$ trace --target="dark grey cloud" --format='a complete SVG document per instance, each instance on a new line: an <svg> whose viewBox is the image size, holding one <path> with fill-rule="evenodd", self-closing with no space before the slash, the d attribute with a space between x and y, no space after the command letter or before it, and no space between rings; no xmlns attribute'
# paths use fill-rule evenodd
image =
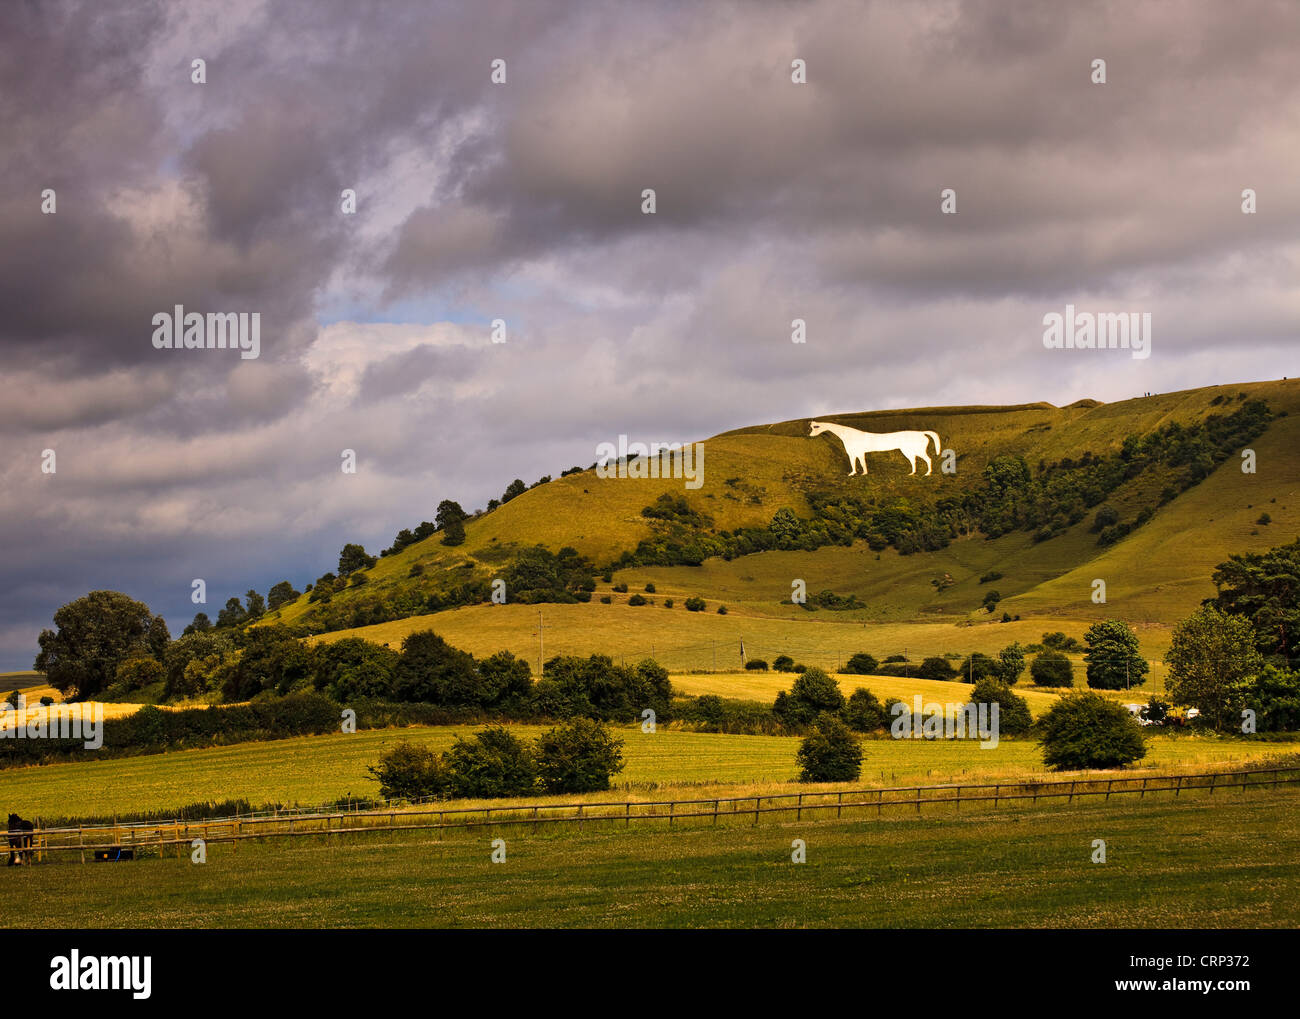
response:
<svg viewBox="0 0 1300 1019"><path fill-rule="evenodd" d="M1239 378L1294 375L1299 266L1300 18L1293 3L939 2L389 3L360 18L352 2L0 4L0 352L0 541L8 551L0 607L0 667L23 667L56 605L98 586L129 590L183 625L192 577L208 579L213 601L288 577L301 586L328 567L344 540L380 547L447 497L481 506L516 476L528 480L594 459L596 444L624 433L665 442L836 409L1117 397ZM1149 361L1064 360L1041 347L1041 317L1070 301L1153 311L1156 351ZM151 315L174 306L262 313L262 357L252 362L222 351L154 351ZM958 190L958 215L939 214L943 187ZM39 473L42 449L58 450L58 476ZM1240 214L1244 187L1258 189L1259 214ZM57 188L58 214L41 215L40 192ZM808 61L808 85L789 82L794 57ZM360 473L340 474L342 449L357 451ZM1089 63L1106 59L1109 83L1091 85ZM341 189L357 190L357 215L341 215ZM656 189L657 215L640 214L641 189ZM807 320L808 344L790 343L791 319ZM508 85L490 82L490 61L507 60ZM487 322L507 321L508 342L491 344ZM207 60L208 84L189 82L194 57Z"/></svg>

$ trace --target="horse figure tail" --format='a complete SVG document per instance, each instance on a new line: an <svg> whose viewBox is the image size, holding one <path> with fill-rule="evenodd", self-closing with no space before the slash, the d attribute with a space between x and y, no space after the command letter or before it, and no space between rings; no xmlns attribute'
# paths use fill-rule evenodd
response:
<svg viewBox="0 0 1300 1019"><path fill-rule="evenodd" d="M933 440L936 455L941 454L942 450L940 439L936 432L930 431L923 431L923 434Z"/></svg>

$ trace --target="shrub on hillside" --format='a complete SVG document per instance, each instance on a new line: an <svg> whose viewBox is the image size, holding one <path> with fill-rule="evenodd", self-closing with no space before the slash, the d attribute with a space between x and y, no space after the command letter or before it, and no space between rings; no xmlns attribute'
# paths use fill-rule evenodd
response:
<svg viewBox="0 0 1300 1019"><path fill-rule="evenodd" d="M1072 770L1121 767L1145 757L1146 749L1140 723L1123 705L1092 691L1078 691L1064 695L1041 719L1042 737L1040 742L1047 766L1054 770Z"/></svg>
<svg viewBox="0 0 1300 1019"><path fill-rule="evenodd" d="M799 780L803 782L841 782L857 780L860 776L863 753L859 740L841 720L832 715L824 714L817 718L814 729L801 743L796 758L800 768Z"/></svg>
<svg viewBox="0 0 1300 1019"><path fill-rule="evenodd" d="M579 793L605 790L610 787L610 778L625 767L622 757L623 740L613 736L601 722L592 719L575 718L545 733L538 739L536 755L538 775L545 791L551 793Z"/></svg>
<svg viewBox="0 0 1300 1019"><path fill-rule="evenodd" d="M638 593L634 593L629 598L627 604L630 606L642 606L647 604L647 599L642 595Z"/></svg>
<svg viewBox="0 0 1300 1019"><path fill-rule="evenodd" d="M877 660L867 652L858 652L849 657L844 669L846 673L858 675L868 675L874 673L878 665Z"/></svg>
<svg viewBox="0 0 1300 1019"><path fill-rule="evenodd" d="M705 611L706 603L704 599L697 596L686 598L685 606L688 611L695 612Z"/></svg>
<svg viewBox="0 0 1300 1019"><path fill-rule="evenodd" d="M779 655L774 660L772 664L775 671L782 672L793 672L795 663L793 659L787 655Z"/></svg>
<svg viewBox="0 0 1300 1019"><path fill-rule="evenodd" d="M745 665L745 669L751 671L769 671L769 666L768 662L762 659L749 659Z"/></svg>
<svg viewBox="0 0 1300 1019"><path fill-rule="evenodd" d="M1039 686L1052 687L1073 687L1073 665L1063 653L1048 649L1037 655L1032 662L1030 670L1032 681Z"/></svg>
<svg viewBox="0 0 1300 1019"><path fill-rule="evenodd" d="M973 652L962 664L958 670L959 674L956 678L963 682L976 683L983 679L997 678L999 661L987 655L979 652Z"/></svg>
<svg viewBox="0 0 1300 1019"><path fill-rule="evenodd" d="M923 678L933 680L952 680L957 674L956 670L947 659L939 656L932 656L924 659L917 671L917 675Z"/></svg>

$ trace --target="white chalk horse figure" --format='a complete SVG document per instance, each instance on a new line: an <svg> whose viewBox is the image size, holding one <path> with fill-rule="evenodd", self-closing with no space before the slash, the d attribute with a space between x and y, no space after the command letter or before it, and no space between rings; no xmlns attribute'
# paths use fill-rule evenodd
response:
<svg viewBox="0 0 1300 1019"><path fill-rule="evenodd" d="M926 476L932 474L932 462L927 452L930 440L933 440L936 456L941 452L940 437L932 431L901 431L878 433L863 431L847 426L827 422L811 421L810 437L828 433L837 436L842 442L851 462L850 476L856 474L860 462L863 475L867 474L866 453L898 449L911 463L911 474L916 474L916 462L918 458L927 464Z"/></svg>

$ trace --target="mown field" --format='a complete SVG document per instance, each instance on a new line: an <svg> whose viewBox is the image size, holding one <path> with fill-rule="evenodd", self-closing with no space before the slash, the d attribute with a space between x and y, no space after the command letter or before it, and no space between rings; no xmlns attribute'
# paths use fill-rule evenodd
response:
<svg viewBox="0 0 1300 1019"><path fill-rule="evenodd" d="M209 847L206 865L173 858L100 865L60 864L0 870L0 924L9 927L613 927L925 927L1191 928L1294 927L1300 923L1300 793L1282 790L1225 796L1082 804L916 817L899 814L881 820L656 828L455 833L440 841L425 832L323 838ZM492 864L490 839L506 838L506 862ZM1094 839L1106 840L1107 863L1091 863ZM806 842L807 863L791 863L791 842Z"/></svg>
<svg viewBox="0 0 1300 1019"><path fill-rule="evenodd" d="M116 759L19 768L0 772L5 807L26 816L111 816L114 812L170 810L194 802L246 798L250 803L321 804L346 796L377 796L378 787L365 770L398 741L407 740L439 750L448 749L456 735L477 731L478 725L371 730ZM620 729L627 768L614 779L621 795L660 799L693 795L706 784L710 795L774 791L797 778L797 737L708 734L661 728L651 735L632 725ZM1002 740L995 749L982 750L973 740L899 740L883 737L866 741L861 785L897 785L1025 778L1043 774L1041 750L1031 739ZM1155 736L1138 773L1228 767L1296 750L1300 741L1284 743L1201 735ZM521 738L537 736L542 726L512 726Z"/></svg>

